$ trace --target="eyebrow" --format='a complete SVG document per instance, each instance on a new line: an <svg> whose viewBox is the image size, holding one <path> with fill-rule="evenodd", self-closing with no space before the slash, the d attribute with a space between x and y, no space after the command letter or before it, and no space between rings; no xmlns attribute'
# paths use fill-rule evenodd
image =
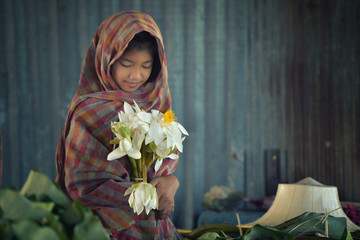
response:
<svg viewBox="0 0 360 240"><path fill-rule="evenodd" d="M125 57L120 57L120 60L126 61L132 63L133 63L135 62ZM153 61L153 59L146 61L141 64L152 63Z"/></svg>

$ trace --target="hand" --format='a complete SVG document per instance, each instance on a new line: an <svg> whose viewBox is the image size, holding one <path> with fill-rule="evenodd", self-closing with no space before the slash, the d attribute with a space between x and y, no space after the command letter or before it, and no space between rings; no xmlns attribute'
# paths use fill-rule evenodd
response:
<svg viewBox="0 0 360 240"><path fill-rule="evenodd" d="M176 176L171 174L171 175L159 177L152 180L151 180L150 184L151 184L156 187L159 200L159 205L157 213L157 217L160 219L163 219L171 215L169 214L174 211L175 203L175 195L179 187L179 182Z"/></svg>

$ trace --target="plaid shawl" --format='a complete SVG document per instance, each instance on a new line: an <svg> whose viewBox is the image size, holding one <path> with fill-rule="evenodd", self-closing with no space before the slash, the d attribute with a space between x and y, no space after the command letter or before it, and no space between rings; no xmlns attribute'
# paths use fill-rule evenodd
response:
<svg viewBox="0 0 360 240"><path fill-rule="evenodd" d="M173 239L180 238L170 219L160 220L156 219L155 211L151 211L147 216L144 212L138 217L128 205L128 196L124 197L124 192L133 184L130 180L131 174L131 167L127 156L115 161L108 161L107 156L112 149L109 142L112 137L110 122L117 120L117 113L123 110L123 104L126 100L130 105L134 99L143 110L157 109L163 112L170 108L171 102L170 93L167 82L167 67L162 36L154 20L148 15L138 12L130 11L116 14L103 21L99 27L87 51L83 64L77 91L70 105L66 121L64 125L58 145L56 154L57 176L56 181L71 199L80 199L100 217L104 226L115 239ZM128 93L121 90L113 79L110 73L110 67L120 57L135 34L146 30L157 39L159 57L162 67L155 81L149 82L133 93ZM149 181L156 176L163 176L173 173L177 164L177 160L166 159L159 171L155 174L153 167L148 172Z"/></svg>

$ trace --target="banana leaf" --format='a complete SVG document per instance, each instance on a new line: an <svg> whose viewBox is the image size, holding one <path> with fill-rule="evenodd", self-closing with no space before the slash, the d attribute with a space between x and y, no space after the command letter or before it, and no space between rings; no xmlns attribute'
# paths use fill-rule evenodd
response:
<svg viewBox="0 0 360 240"><path fill-rule="evenodd" d="M321 213L306 212L301 215L285 222L275 227L275 228L288 233L296 235L313 235L316 233L318 233L325 236L326 220L328 223L328 237L334 239L345 240L349 236L348 231L346 227L347 225L346 218L339 217L335 217L330 215L328 215L325 222L325 215Z"/></svg>
<svg viewBox="0 0 360 240"><path fill-rule="evenodd" d="M293 240L295 239L295 235L280 231L274 228L268 227L261 225L257 224L253 226L253 227L246 231L242 239L243 240L253 240L262 239L267 240L265 239L280 240Z"/></svg>
<svg viewBox="0 0 360 240"><path fill-rule="evenodd" d="M280 231L274 228L257 224L251 228L246 231L243 236L240 236L236 238L221 237L217 237L216 240L268 240L293 240L297 237L295 235Z"/></svg>
<svg viewBox="0 0 360 240"><path fill-rule="evenodd" d="M246 231L244 235L236 238L219 237L215 239L220 240L244 240L267 239L315 239L321 239L314 234L326 235L325 230L325 223L327 220L328 226L328 236L330 239L343 240L351 240L360 239L360 232L356 232L352 233L347 229L347 223L345 218L330 216L330 215L326 217L325 214L319 213L313 213L307 212L299 216L289 220L277 226L273 227L264 226L258 224Z"/></svg>

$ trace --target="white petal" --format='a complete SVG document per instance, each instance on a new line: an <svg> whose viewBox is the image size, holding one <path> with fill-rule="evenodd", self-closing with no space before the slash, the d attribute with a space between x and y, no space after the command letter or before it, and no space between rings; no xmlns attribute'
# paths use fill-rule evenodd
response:
<svg viewBox="0 0 360 240"><path fill-rule="evenodd" d="M129 200L128 199L129 206L133 208L134 206L134 193L133 191L130 195Z"/></svg>
<svg viewBox="0 0 360 240"><path fill-rule="evenodd" d="M124 111L126 115L130 115L134 114L134 112L131 106L126 102L124 102Z"/></svg>
<svg viewBox="0 0 360 240"><path fill-rule="evenodd" d="M135 213L140 214L142 212L143 208L143 202L141 200L141 193L142 195L141 190L140 192L138 187L134 192L134 197L135 199L133 209L134 207L134 212L137 212Z"/></svg>
<svg viewBox="0 0 360 240"><path fill-rule="evenodd" d="M150 194L152 201L152 208L154 209L158 209L158 203L159 201L156 189L154 186L151 190Z"/></svg>
<svg viewBox="0 0 360 240"><path fill-rule="evenodd" d="M141 184L137 191L139 192L139 195L140 199L139 199L142 204L143 206L144 204L144 203L146 196L145 198L146 191L146 187L145 183L141 183Z"/></svg>
<svg viewBox="0 0 360 240"><path fill-rule="evenodd" d="M143 189L145 190L144 193L145 196L144 203L145 208L149 203L151 199L150 192L150 188L148 185L147 187Z"/></svg>
<svg viewBox="0 0 360 240"><path fill-rule="evenodd" d="M147 214L149 213L151 209L158 209L158 196L156 190L156 188L150 184L149 183L150 187L149 185L150 191L149 196L150 200L146 206L146 210Z"/></svg>
<svg viewBox="0 0 360 240"><path fill-rule="evenodd" d="M145 139L145 144L149 144L149 143L154 141L157 146L159 142L161 142L165 137L165 135L161 130L160 124L156 121L152 121L150 125L150 127Z"/></svg>
<svg viewBox="0 0 360 240"><path fill-rule="evenodd" d="M176 154L173 153L169 155L168 158L173 159L177 159L180 157L178 156L180 155Z"/></svg>
<svg viewBox="0 0 360 240"><path fill-rule="evenodd" d="M157 149L156 152L157 155L162 158L166 158L168 157L170 153L170 149L167 149L163 150Z"/></svg>
<svg viewBox="0 0 360 240"><path fill-rule="evenodd" d="M140 119L145 122L148 123L150 123L151 122L153 118L150 113L144 112L138 112L137 115L139 118Z"/></svg>
<svg viewBox="0 0 360 240"><path fill-rule="evenodd" d="M118 148L115 149L115 150L108 154L107 159L107 160L111 161L117 159L118 159L126 155L124 152L123 152Z"/></svg>
<svg viewBox="0 0 360 240"><path fill-rule="evenodd" d="M155 143L157 145L161 143L165 138L166 137L165 134L162 133L155 136L154 144Z"/></svg>
<svg viewBox="0 0 360 240"><path fill-rule="evenodd" d="M151 110L151 114L152 114L154 118L158 118L162 116L162 113L157 110L153 109Z"/></svg>
<svg viewBox="0 0 360 240"><path fill-rule="evenodd" d="M141 111L141 110L135 100L133 100L134 106L135 111L137 112Z"/></svg>
<svg viewBox="0 0 360 240"><path fill-rule="evenodd" d="M176 143L177 150L178 149L181 153L183 150L183 146L182 142L184 141L185 137L183 137L180 141Z"/></svg>
<svg viewBox="0 0 360 240"><path fill-rule="evenodd" d="M183 134L188 136L189 135L186 129L179 123L177 123L178 127Z"/></svg>
<svg viewBox="0 0 360 240"><path fill-rule="evenodd" d="M136 159L140 159L141 157L141 152L138 150L134 148L133 148L128 152L127 153L128 156L133 158Z"/></svg>
<svg viewBox="0 0 360 240"><path fill-rule="evenodd" d="M129 120L128 115L127 117L126 113L122 112L118 113L120 114L119 117L120 122L128 122Z"/></svg>
<svg viewBox="0 0 360 240"><path fill-rule="evenodd" d="M167 145L166 143L167 148L174 148L174 147L176 144L173 138L168 136L166 141Z"/></svg>
<svg viewBox="0 0 360 240"><path fill-rule="evenodd" d="M183 147L182 143L176 143L176 146L179 151L179 152L183 152Z"/></svg>
<svg viewBox="0 0 360 240"><path fill-rule="evenodd" d="M165 140L164 140L157 145L157 149L164 150L168 149L167 145L167 141Z"/></svg>
<svg viewBox="0 0 360 240"><path fill-rule="evenodd" d="M128 188L124 194L124 196L126 196L134 191L135 190L131 187L129 188Z"/></svg>
<svg viewBox="0 0 360 240"><path fill-rule="evenodd" d="M143 205L135 202L133 207L135 214L136 212L139 216L143 210Z"/></svg>
<svg viewBox="0 0 360 240"><path fill-rule="evenodd" d="M132 148L132 143L127 138L123 138L120 142L119 145L119 149L124 152L126 153L127 152Z"/></svg>
<svg viewBox="0 0 360 240"><path fill-rule="evenodd" d="M114 131L116 139L120 140L124 138L119 134L121 133L115 132Z"/></svg>
<svg viewBox="0 0 360 240"><path fill-rule="evenodd" d="M156 173L160 168L163 162L163 159L159 160L156 160L155 166L154 167Z"/></svg>
<svg viewBox="0 0 360 240"><path fill-rule="evenodd" d="M134 148L138 150L140 150L140 149L145 138L145 133L139 130L140 131L135 131L132 141L133 147Z"/></svg>

